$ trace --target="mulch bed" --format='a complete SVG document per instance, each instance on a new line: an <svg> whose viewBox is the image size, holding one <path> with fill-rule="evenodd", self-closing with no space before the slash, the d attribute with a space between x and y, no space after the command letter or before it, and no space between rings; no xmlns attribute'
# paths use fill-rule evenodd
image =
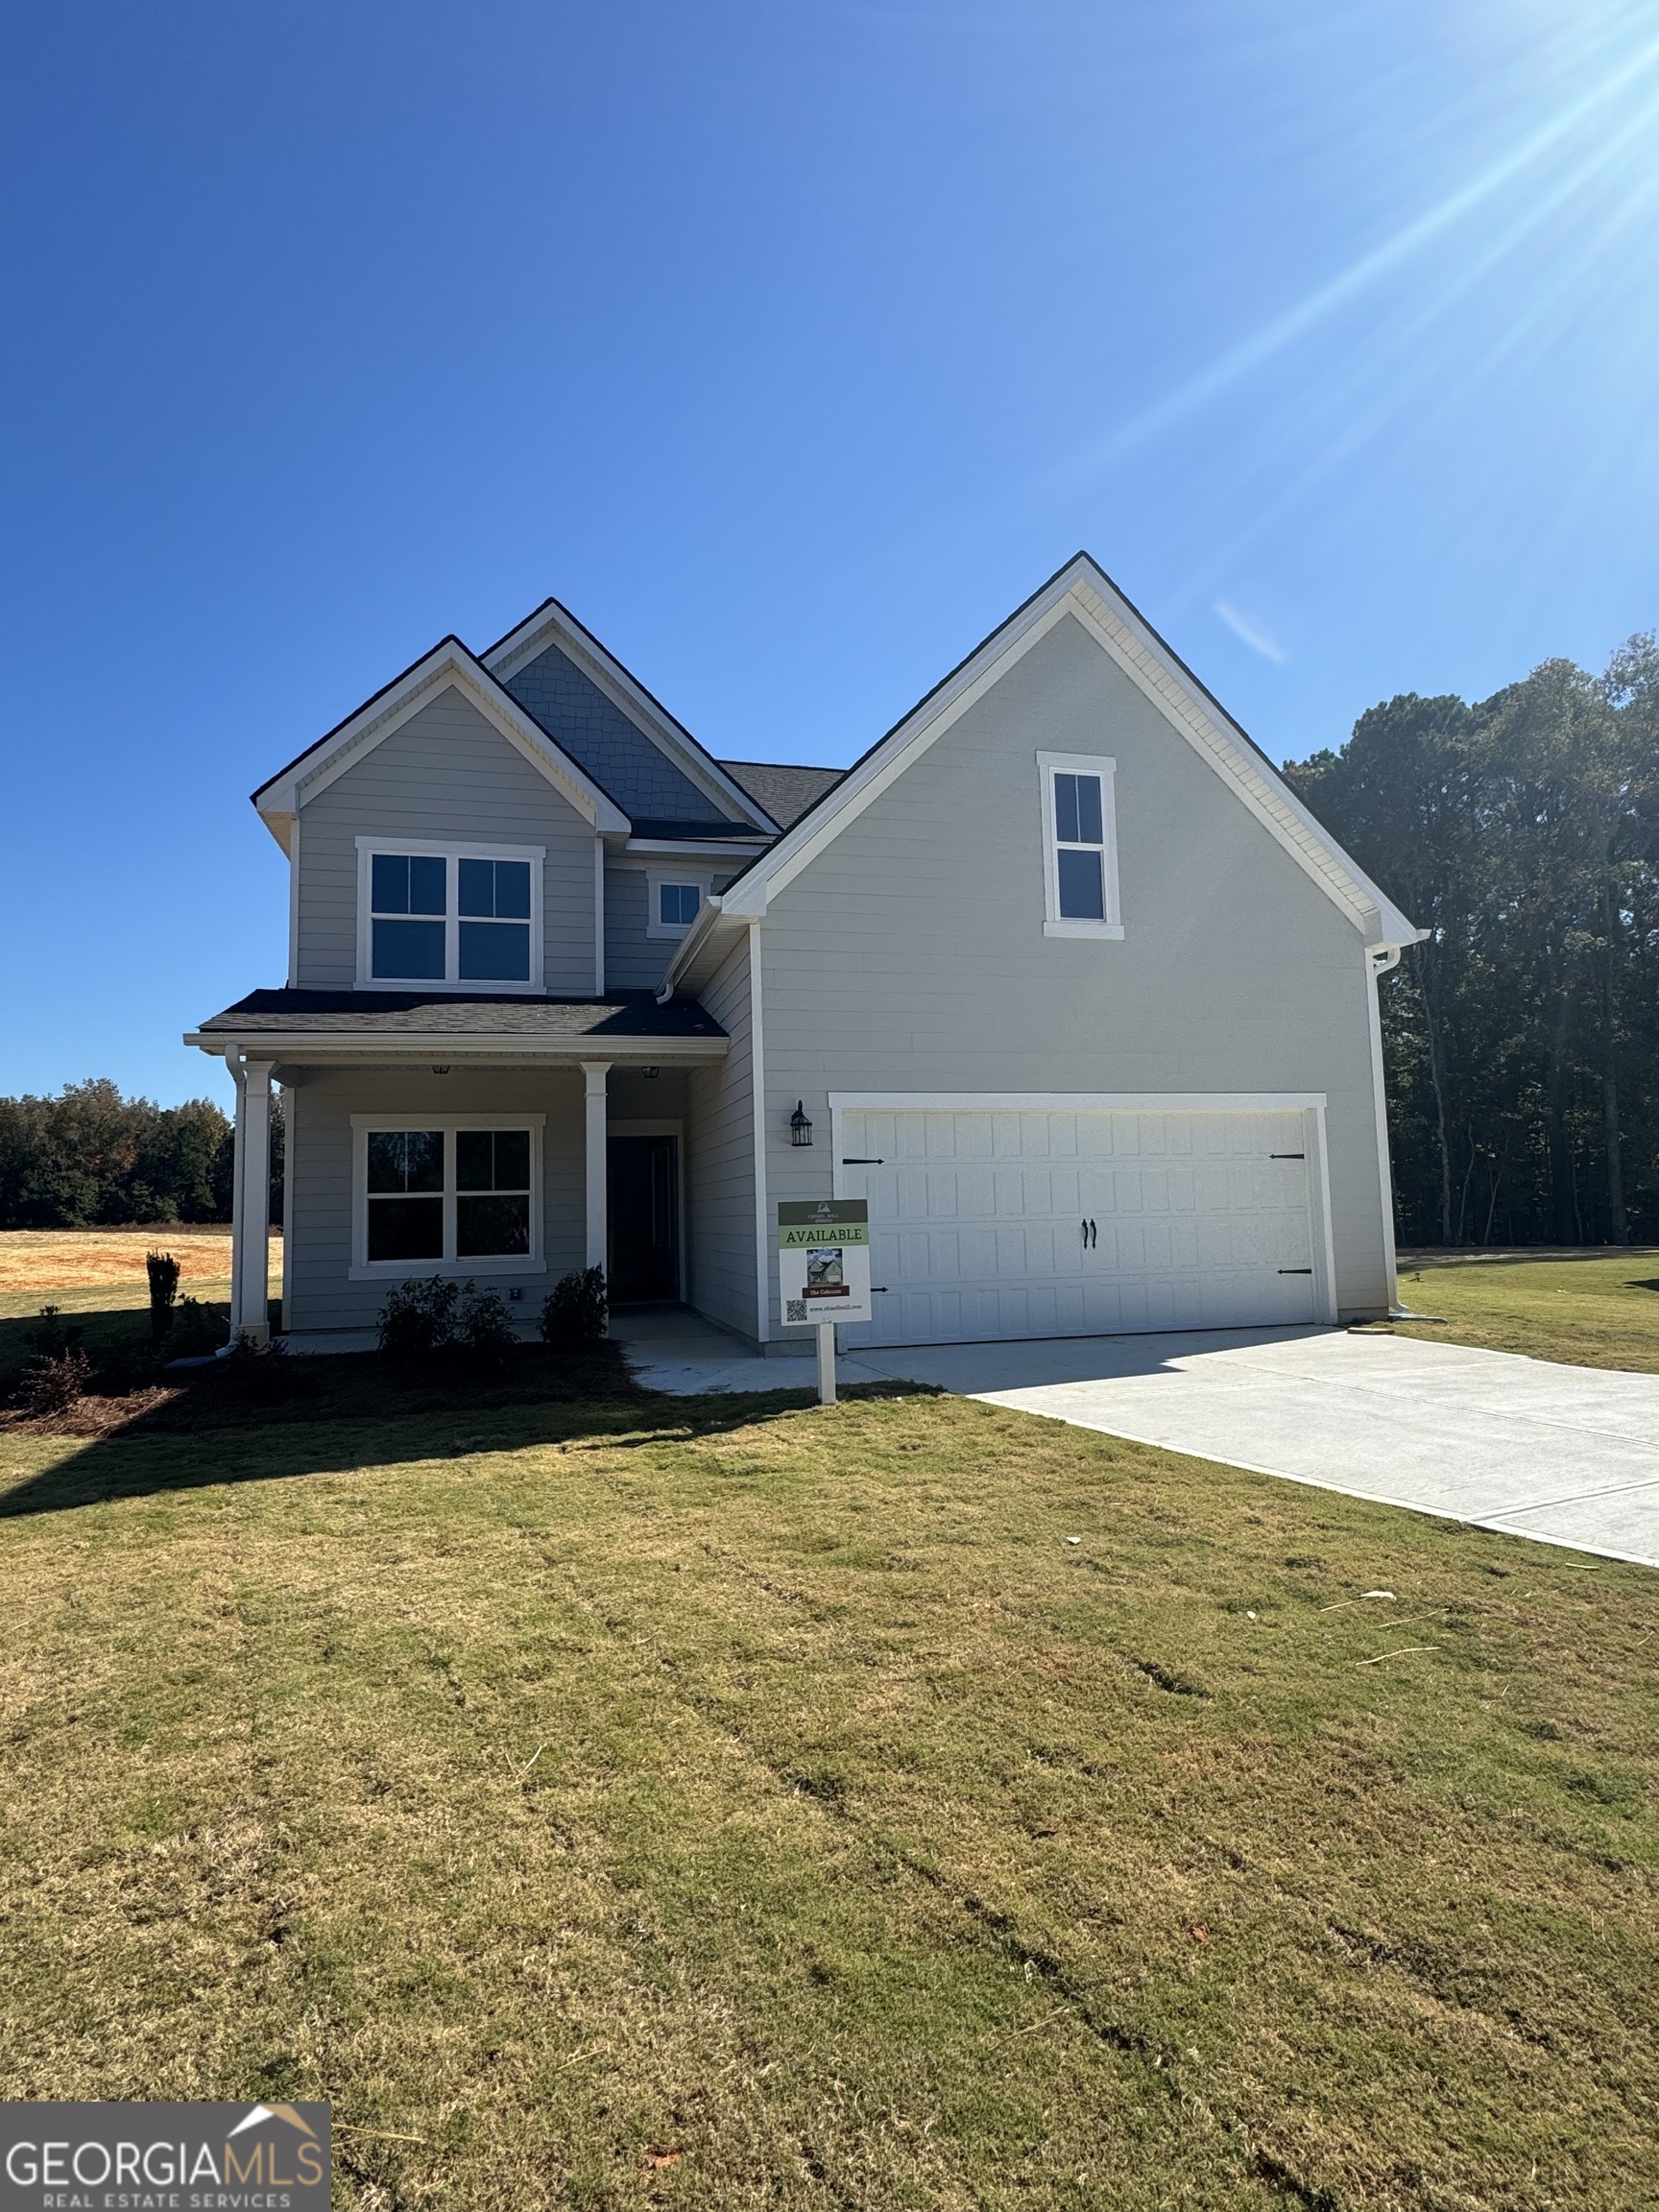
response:
<svg viewBox="0 0 1659 2212"><path fill-rule="evenodd" d="M640 1395L620 1347L606 1342L583 1354L556 1354L540 1345L519 1346L495 1371L479 1372L457 1359L438 1358L415 1369L373 1353L271 1358L221 1362L139 1384L122 1395L87 1394L65 1411L31 1416L15 1407L0 1413L0 1433L94 1438L125 1433L165 1434L288 1423L478 1411L525 1404L627 1401Z"/></svg>

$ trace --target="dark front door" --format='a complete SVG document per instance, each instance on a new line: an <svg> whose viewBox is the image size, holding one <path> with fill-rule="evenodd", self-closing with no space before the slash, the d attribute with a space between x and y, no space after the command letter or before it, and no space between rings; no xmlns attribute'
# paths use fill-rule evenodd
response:
<svg viewBox="0 0 1659 2212"><path fill-rule="evenodd" d="M678 1139L673 1134L611 1136L608 1145L609 1234L611 1263L610 1297L616 1304L677 1300L680 1295Z"/></svg>

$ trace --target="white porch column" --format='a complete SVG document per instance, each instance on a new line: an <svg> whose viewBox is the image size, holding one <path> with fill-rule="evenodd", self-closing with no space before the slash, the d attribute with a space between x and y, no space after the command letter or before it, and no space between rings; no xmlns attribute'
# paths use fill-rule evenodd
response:
<svg viewBox="0 0 1659 2212"><path fill-rule="evenodd" d="M585 1078L586 1243L586 1267L608 1266L607 1144L607 1080L610 1062L583 1061L580 1065Z"/></svg>
<svg viewBox="0 0 1659 2212"><path fill-rule="evenodd" d="M269 1339L268 1310L271 1086L274 1062L243 1059L237 1074L237 1134L238 1168L234 1211L231 1329L264 1345Z"/></svg>
<svg viewBox="0 0 1659 2212"><path fill-rule="evenodd" d="M232 1248L230 1277L230 1326L232 1342L238 1326L244 1230L243 1175L246 1115L245 1102L246 1084L240 1052L231 1047L225 1055L227 1068L231 1077L235 1093L231 1193L232 1213Z"/></svg>

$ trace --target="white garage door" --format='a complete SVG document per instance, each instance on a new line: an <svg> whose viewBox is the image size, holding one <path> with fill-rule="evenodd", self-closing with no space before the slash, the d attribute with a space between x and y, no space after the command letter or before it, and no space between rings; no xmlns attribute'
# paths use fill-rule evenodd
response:
<svg viewBox="0 0 1659 2212"><path fill-rule="evenodd" d="M902 1344L1310 1322L1328 1313L1312 1218L1314 1115L1302 1109L952 1107L842 1109L836 1117L837 1191L870 1201L876 1319L868 1329L848 1330L849 1343Z"/></svg>

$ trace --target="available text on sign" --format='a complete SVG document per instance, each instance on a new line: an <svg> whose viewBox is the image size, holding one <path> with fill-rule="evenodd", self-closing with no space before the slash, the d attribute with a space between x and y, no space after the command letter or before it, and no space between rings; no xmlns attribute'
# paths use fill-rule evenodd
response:
<svg viewBox="0 0 1659 2212"><path fill-rule="evenodd" d="M871 1320L871 1264L867 1200L834 1199L810 1202L780 1202L778 1209L780 1292L782 1324L787 1328Z"/></svg>

